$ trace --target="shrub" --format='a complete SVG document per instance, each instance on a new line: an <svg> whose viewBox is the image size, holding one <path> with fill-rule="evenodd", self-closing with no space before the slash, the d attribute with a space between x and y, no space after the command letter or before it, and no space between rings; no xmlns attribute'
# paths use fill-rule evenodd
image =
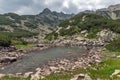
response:
<svg viewBox="0 0 120 80"><path fill-rule="evenodd" d="M13 21L9 19L4 16L0 16L0 25L10 25L14 22Z"/></svg>
<svg viewBox="0 0 120 80"><path fill-rule="evenodd" d="M11 40L8 36L4 35L0 35L0 46L7 47L11 45Z"/></svg>
<svg viewBox="0 0 120 80"><path fill-rule="evenodd" d="M84 14L79 14L68 20L64 21L59 24L59 27L63 27L61 28L63 29L59 30L59 35L62 36L67 36L65 35L69 36L79 33L83 30L87 30L88 32L88 36L86 37L91 38L96 38L97 35L96 35L100 30L104 29L108 29L114 32L115 33L120 33L120 24L119 22L120 20L116 20L108 19L102 16L94 14L82 13ZM54 37L51 35L57 34L55 33L50 33L51 37ZM71 26L71 28L67 29L65 29L69 26ZM49 37L50 39L50 36Z"/></svg>
<svg viewBox="0 0 120 80"><path fill-rule="evenodd" d="M120 37L119 39L113 40L110 44L106 45L106 48L110 51L120 52Z"/></svg>

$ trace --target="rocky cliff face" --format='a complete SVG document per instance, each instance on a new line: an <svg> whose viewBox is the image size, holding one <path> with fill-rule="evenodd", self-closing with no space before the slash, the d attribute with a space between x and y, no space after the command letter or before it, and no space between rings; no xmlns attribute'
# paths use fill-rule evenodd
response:
<svg viewBox="0 0 120 80"><path fill-rule="evenodd" d="M107 8L100 9L96 11L96 13L106 17L109 18L111 18L115 20L118 19L120 19L120 4L116 4L118 5L112 5Z"/></svg>

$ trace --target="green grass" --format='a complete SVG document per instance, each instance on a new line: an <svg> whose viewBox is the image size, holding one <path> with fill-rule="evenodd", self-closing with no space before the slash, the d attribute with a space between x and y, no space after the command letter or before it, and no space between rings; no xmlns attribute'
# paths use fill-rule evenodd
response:
<svg viewBox="0 0 120 80"><path fill-rule="evenodd" d="M46 78L45 80L66 80L67 78L70 79L74 75L82 73L87 73L92 79L96 80L98 78L102 80L111 80L110 76L116 69L119 69L120 71L120 59L118 58L111 58L111 56L115 55L117 55L115 56L120 55L120 52L113 52L106 50L103 52L103 57L104 61L102 63L91 65L93 66L86 68L88 69L78 69L70 71L62 71L61 73L57 74L53 74ZM112 77L114 78L112 80L120 80L120 78L116 77Z"/></svg>
<svg viewBox="0 0 120 80"><path fill-rule="evenodd" d="M120 55L120 52L114 52L107 50L106 50L102 52L102 57L104 61L101 63L90 66L92 67L87 68L87 73L94 79L101 78L99 79L106 80L110 80L110 76L116 69L120 69L120 59L118 58L113 58L111 57ZM120 80L120 78L114 77L114 79L112 80Z"/></svg>
<svg viewBox="0 0 120 80"><path fill-rule="evenodd" d="M120 34L120 20L116 20L108 19L102 16L94 14L86 14L82 13L84 14L78 14L73 17L72 18L62 22L57 26L62 27L58 32L56 32L58 29L54 31L53 32L48 34L48 35L44 38L49 40L53 39L53 40L58 38L58 36L70 36L81 33L81 31L86 30L88 31L88 35L87 38L92 39L96 38L97 37L97 33L102 30L106 29L115 32L113 33L117 33ZM72 26L68 29L65 29L69 26ZM83 22L83 17L85 17L84 21ZM113 49L117 47L115 47L111 49L115 50ZM57 36L55 36L56 35L57 33ZM55 37L54 39L54 35Z"/></svg>
<svg viewBox="0 0 120 80"><path fill-rule="evenodd" d="M111 42L105 46L109 51L116 52L120 52L120 38L116 39Z"/></svg>
<svg viewBox="0 0 120 80"><path fill-rule="evenodd" d="M42 80L70 80L74 75L82 73L86 73L90 75L88 76L92 76L90 77L95 80L98 78L102 80L110 80L112 79L110 79L110 75L117 69L120 69L120 59L116 58L112 58L112 59L105 60L105 61L99 64L96 64L91 67L90 67L86 69L78 69L70 71L62 71L58 73L52 74L43 79L39 79ZM31 80L28 78L21 78L9 77L5 77L1 80ZM120 78L116 77L112 77L114 78L111 80L118 80L120 80Z"/></svg>
<svg viewBox="0 0 120 80"><path fill-rule="evenodd" d="M114 59L116 58L112 59L109 59L105 61L104 62L97 65L95 65L90 68L88 68L88 71L87 71L92 78L95 79L99 78L102 79L110 79L110 75L115 71L113 70L120 69L120 59Z"/></svg>
<svg viewBox="0 0 120 80"><path fill-rule="evenodd" d="M72 71L62 71L58 73L53 73L45 78L43 79L39 79L42 80L70 80L72 75L71 72Z"/></svg>
<svg viewBox="0 0 120 80"><path fill-rule="evenodd" d="M14 46L18 49L27 49L33 47L33 44L28 44L26 45L16 45Z"/></svg>
<svg viewBox="0 0 120 80"><path fill-rule="evenodd" d="M71 71L67 72L69 71L61 72L61 74L55 74L51 75L45 79L41 79L44 80L68 80L74 75L82 73L86 73L90 75L92 79L93 78L95 80L98 78L99 78L103 80L110 80L110 75L115 71L113 70L120 69L120 59L112 58L114 59L109 59L99 64L96 64L91 67L87 68L86 70L84 69L78 69ZM117 79L119 80L119 78L115 77L114 80L118 80ZM73 74L70 74L71 73Z"/></svg>
<svg viewBox="0 0 120 80"><path fill-rule="evenodd" d="M86 73L94 80L97 80L99 78L101 80L120 80L120 78L115 76L111 79L110 76L114 71L118 69L119 71L120 69L120 58L111 58L111 56L116 55L114 56L120 55L120 52L113 52L106 50L102 52L103 59L104 61L100 63L92 65L93 66L86 68L88 69L78 69L66 71L62 71L58 73L53 73L45 78L43 79L39 79L42 80L70 80L74 75L82 73L85 74L83 73L87 74ZM9 77L5 77L1 79L4 80L31 80L28 78L21 78Z"/></svg>
<svg viewBox="0 0 120 80"><path fill-rule="evenodd" d="M116 56L120 55L120 52L115 52L107 50L105 50L105 52L104 50L102 54L104 58L106 57L104 57L106 54L106 56L110 56L115 55ZM110 57L108 57L108 58L109 58Z"/></svg>
<svg viewBox="0 0 120 80"><path fill-rule="evenodd" d="M112 58L108 59L103 62L99 64L96 64L92 66L87 68L88 69L78 69L71 71L63 71L59 73L55 74L53 74L44 79L40 79L43 80L70 80L73 76L74 75L82 73L86 73L89 74L90 77L95 80L98 78L100 78L102 80L110 80L110 76L116 69L120 69L120 59L116 58L110 59ZM120 80L120 78L114 77L113 80Z"/></svg>
<svg viewBox="0 0 120 80"><path fill-rule="evenodd" d="M12 77L7 76L0 79L1 80L30 80L30 78L24 78Z"/></svg>

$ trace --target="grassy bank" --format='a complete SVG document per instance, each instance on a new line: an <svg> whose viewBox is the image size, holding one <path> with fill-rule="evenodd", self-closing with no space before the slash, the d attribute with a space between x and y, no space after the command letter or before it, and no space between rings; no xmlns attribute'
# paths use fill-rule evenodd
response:
<svg viewBox="0 0 120 80"><path fill-rule="evenodd" d="M120 58L116 58L112 56L116 56L120 55L120 52L113 52L106 50L104 52L103 50L102 57L103 55L102 59L103 57L103 62L97 64L91 65L93 66L86 68L88 69L78 69L66 71L62 71L58 73L54 73L50 75L43 79L39 79L42 80L70 80L74 75L82 73L83 74L87 74L94 80L100 79L101 80L120 80L120 78L115 76L115 77L112 78L110 77L114 71L118 69L119 71L120 69ZM5 77L0 80L31 80L28 78L21 78L9 77Z"/></svg>
<svg viewBox="0 0 120 80"><path fill-rule="evenodd" d="M120 69L120 59L109 59L107 60L102 63L94 65L93 66L86 69L85 71L85 69L81 70L83 69L78 69L71 71L61 71L60 73L52 74L49 76L43 79L39 79L42 80L70 80L74 75L82 73L87 73L91 78L95 80L99 78L101 80L111 80L110 76L114 71L114 70L119 69ZM28 78L17 78L9 77L5 77L1 80L31 80ZM112 80L120 80L120 78L114 77Z"/></svg>
<svg viewBox="0 0 120 80"><path fill-rule="evenodd" d="M11 77L5 76L7 77L4 77L1 79L0 80L30 80L30 78L23 78Z"/></svg>
<svg viewBox="0 0 120 80"><path fill-rule="evenodd" d="M101 63L93 65L92 66L87 68L88 69L78 69L71 71L63 71L59 73L55 74L53 74L44 79L40 79L43 80L70 80L74 75L82 73L88 74L93 80L98 80L96 79L105 80L120 80L120 78L118 77L114 77L111 79L110 77L112 74L116 69L120 69L120 59L118 58L110 58Z"/></svg>
<svg viewBox="0 0 120 80"><path fill-rule="evenodd" d="M18 49L28 49L33 47L35 45L33 44L28 44L24 45L16 45L14 46Z"/></svg>

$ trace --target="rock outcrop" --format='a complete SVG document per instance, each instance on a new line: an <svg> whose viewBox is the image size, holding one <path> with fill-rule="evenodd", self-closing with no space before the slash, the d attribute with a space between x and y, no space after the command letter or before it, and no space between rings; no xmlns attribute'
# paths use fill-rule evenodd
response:
<svg viewBox="0 0 120 80"><path fill-rule="evenodd" d="M103 29L103 30L97 33L97 41L101 42L102 43L107 43L111 41L112 41L118 37L117 34L112 31L105 29Z"/></svg>
<svg viewBox="0 0 120 80"><path fill-rule="evenodd" d="M119 77L120 79L120 70L116 69L112 74L110 77L112 78L115 77Z"/></svg>

